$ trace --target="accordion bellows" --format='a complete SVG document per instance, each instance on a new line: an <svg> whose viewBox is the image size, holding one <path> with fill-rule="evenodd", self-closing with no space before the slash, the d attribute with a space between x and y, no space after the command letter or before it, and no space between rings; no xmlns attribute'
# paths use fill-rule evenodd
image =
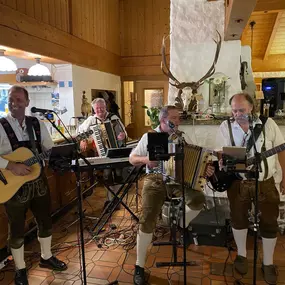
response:
<svg viewBox="0 0 285 285"><path fill-rule="evenodd" d="M207 165L210 161L212 157L210 151L204 148L199 146L186 144L184 147L184 185L188 188L193 189L199 191L203 191L206 183L205 173ZM175 179L176 182L182 184L182 160L176 160L172 156L164 165L165 174ZM174 144L172 152L178 153L181 152L181 148L176 144Z"/></svg>

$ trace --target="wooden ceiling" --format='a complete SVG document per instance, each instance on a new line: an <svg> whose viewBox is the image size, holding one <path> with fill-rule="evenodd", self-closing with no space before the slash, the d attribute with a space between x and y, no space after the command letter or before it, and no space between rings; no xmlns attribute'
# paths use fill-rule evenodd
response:
<svg viewBox="0 0 285 285"><path fill-rule="evenodd" d="M254 11L251 16L245 29L241 37L242 45L248 45L252 47L252 58L255 59L268 60L270 56L274 56L279 55L285 59L285 0L258 0ZM255 24L252 29L250 25L254 20Z"/></svg>

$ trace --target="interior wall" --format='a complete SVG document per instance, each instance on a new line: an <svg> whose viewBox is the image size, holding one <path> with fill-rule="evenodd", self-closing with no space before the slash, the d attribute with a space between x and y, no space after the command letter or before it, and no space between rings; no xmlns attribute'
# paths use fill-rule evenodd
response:
<svg viewBox="0 0 285 285"><path fill-rule="evenodd" d="M84 90L89 103L91 103L91 89L98 89L116 91L116 95L117 103L121 109L121 81L120 77L112 74L107 73L89 69L73 65L72 68L73 93L74 95L74 108L75 116L80 116L81 114L82 93Z"/></svg>

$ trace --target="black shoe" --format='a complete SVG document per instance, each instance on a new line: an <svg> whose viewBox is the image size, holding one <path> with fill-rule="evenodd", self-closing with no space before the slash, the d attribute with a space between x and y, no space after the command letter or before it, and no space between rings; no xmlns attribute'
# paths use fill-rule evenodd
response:
<svg viewBox="0 0 285 285"><path fill-rule="evenodd" d="M145 283L144 270L145 269L137 265L135 265L135 269L133 281L134 281L134 285L144 285Z"/></svg>
<svg viewBox="0 0 285 285"><path fill-rule="evenodd" d="M63 271L67 269L67 265L62 261L53 256L52 257L46 260L42 258L40 260L39 266L43 268L48 268L52 270L59 271Z"/></svg>
<svg viewBox="0 0 285 285"><path fill-rule="evenodd" d="M28 285L27 272L26 268L18 270L17 270L15 274L15 281L14 279L15 285Z"/></svg>

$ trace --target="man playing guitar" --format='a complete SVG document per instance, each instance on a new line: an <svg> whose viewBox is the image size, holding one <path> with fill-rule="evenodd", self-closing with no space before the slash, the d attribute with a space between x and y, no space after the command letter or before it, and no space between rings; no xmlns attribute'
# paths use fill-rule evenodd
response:
<svg viewBox="0 0 285 285"><path fill-rule="evenodd" d="M46 177L42 174L39 178L23 185L11 199L4 204L8 216L9 226L9 246L11 250L15 264L16 269L15 280L16 285L28 285L26 265L24 259L24 245L25 221L27 210L31 209L38 226L38 238L41 248L41 252L40 267L44 267L60 271L67 269L67 265L52 255L51 251L52 229L52 223L50 211L51 200ZM9 112L6 118L0 118L0 155L8 154L20 147L25 147L32 150L31 135L33 135L36 148L39 153L42 151L49 149L53 146L53 142L44 123L35 118L31 117L25 116L25 111L29 104L29 95L25 88L18 86L14 86L9 90L8 99ZM31 167L21 163L12 162L0 157L0 168L6 169L10 171L15 175L25 176L31 172ZM29 128L31 132L29 135Z"/></svg>

